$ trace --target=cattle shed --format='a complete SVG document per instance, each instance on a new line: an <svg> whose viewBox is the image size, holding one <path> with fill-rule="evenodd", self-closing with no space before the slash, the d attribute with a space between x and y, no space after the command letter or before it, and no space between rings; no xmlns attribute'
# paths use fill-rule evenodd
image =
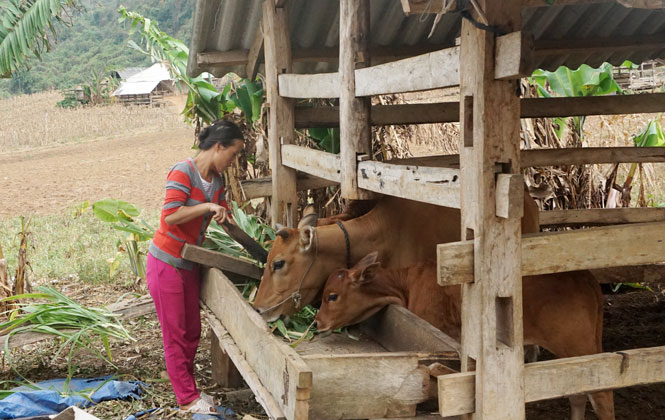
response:
<svg viewBox="0 0 665 420"><path fill-rule="evenodd" d="M191 76L207 71L219 77L231 71L248 78L261 72L265 75L269 118L268 133L272 179L270 188L245 189L249 197L270 196L272 222L292 226L296 223L297 191L338 183L345 199L364 199L381 193L462 210L462 237L456 242L438 245L438 280L441 285L462 284L462 333L459 372L438 376L438 415L474 419L511 420L524 418L526 402L665 381L665 346L523 364L522 276L659 263L663 260L665 219L662 212L642 208L560 211L540 216L554 224L579 223L609 225L573 231L521 234L524 167L591 163L664 162L663 148L601 148L520 150L520 118L664 112L665 94L571 98L520 98L520 79L538 68L554 70L559 66L615 64L630 60L637 64L665 57L665 6L661 0L314 0L197 0L188 67ZM371 126L376 125L458 122L461 128L460 155L434 156L390 163L371 160ZM349 412L329 417L308 407L312 376L290 377L289 372L301 369L287 351L282 372L252 370L253 380L268 390L261 398L270 417L303 420L309 418L355 418ZM459 101L442 103L371 106L371 96L445 88L459 86ZM293 145L295 128L340 126L341 152L337 155ZM338 107L298 107L297 99L337 98ZM414 412L386 410L371 417L410 417ZM234 361L250 363L258 349L241 350ZM223 340L244 340L221 326ZM587 253L601 241L605 253ZM270 383L282 384L271 395ZM640 237L639 245L626 239Z"/></svg>

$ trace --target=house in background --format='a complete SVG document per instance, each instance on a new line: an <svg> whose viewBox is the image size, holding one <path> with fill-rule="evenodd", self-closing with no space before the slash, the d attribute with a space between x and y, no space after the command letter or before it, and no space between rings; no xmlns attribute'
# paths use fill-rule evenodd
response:
<svg viewBox="0 0 665 420"><path fill-rule="evenodd" d="M127 77L113 93L114 101L125 104L156 106L164 106L163 100L164 96L175 95L178 91L176 82L172 79L166 66L160 63L157 63L146 69Z"/></svg>

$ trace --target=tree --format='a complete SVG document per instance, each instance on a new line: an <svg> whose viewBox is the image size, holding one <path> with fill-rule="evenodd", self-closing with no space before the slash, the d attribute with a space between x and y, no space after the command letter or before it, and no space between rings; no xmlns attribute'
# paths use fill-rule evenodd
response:
<svg viewBox="0 0 665 420"><path fill-rule="evenodd" d="M56 35L54 22L69 23L65 19L71 11L82 8L77 0L3 0L0 17L0 77L9 77L20 69L25 63L27 59L34 56L40 59L42 52L50 50L52 41Z"/></svg>

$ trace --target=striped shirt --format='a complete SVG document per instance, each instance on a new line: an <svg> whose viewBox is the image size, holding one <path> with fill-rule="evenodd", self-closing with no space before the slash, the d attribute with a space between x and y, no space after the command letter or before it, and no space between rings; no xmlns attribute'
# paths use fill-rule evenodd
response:
<svg viewBox="0 0 665 420"><path fill-rule="evenodd" d="M205 232L212 218L212 214L206 214L180 224L169 225L165 222L165 218L183 206L193 206L207 202L217 203L228 210L228 206L225 200L225 189L223 180L219 175L214 175L210 192L205 191L202 178L191 158L174 165L167 177L165 202L162 209L159 228L156 232L148 250L155 258L179 268L190 269L194 267L194 263L181 259L181 250L185 243L200 245L205 237Z"/></svg>

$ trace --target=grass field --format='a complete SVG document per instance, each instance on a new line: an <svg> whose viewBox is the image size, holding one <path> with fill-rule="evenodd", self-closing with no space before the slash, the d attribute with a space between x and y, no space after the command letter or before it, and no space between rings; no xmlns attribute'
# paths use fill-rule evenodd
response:
<svg viewBox="0 0 665 420"><path fill-rule="evenodd" d="M64 109L57 107L56 103L62 99L62 94L57 91L37 94L17 96L7 99L0 100L0 113L3 117L3 124L0 124L0 153L17 151L80 141L103 137L111 137L125 134L129 132L151 132L183 127L182 117L172 110L164 108L132 107L117 105L90 107L82 107L75 109Z"/></svg>
<svg viewBox="0 0 665 420"><path fill-rule="evenodd" d="M69 213L35 216L30 219L29 229L30 233L28 241L29 246L28 257L32 269L29 275L30 279L42 283L60 279L80 280L85 283L94 284L113 282L130 284L133 280L126 253L119 254L118 244L122 242L123 233L112 228L111 224L99 221L90 210L76 217ZM19 217L0 220L0 241L8 263L10 276L13 276L16 265L21 224ZM158 213L153 210L152 214L146 214L143 218L155 228L158 223ZM106 260L117 257L119 264L113 277L110 276L110 263ZM141 247L146 248L148 243L144 243Z"/></svg>

